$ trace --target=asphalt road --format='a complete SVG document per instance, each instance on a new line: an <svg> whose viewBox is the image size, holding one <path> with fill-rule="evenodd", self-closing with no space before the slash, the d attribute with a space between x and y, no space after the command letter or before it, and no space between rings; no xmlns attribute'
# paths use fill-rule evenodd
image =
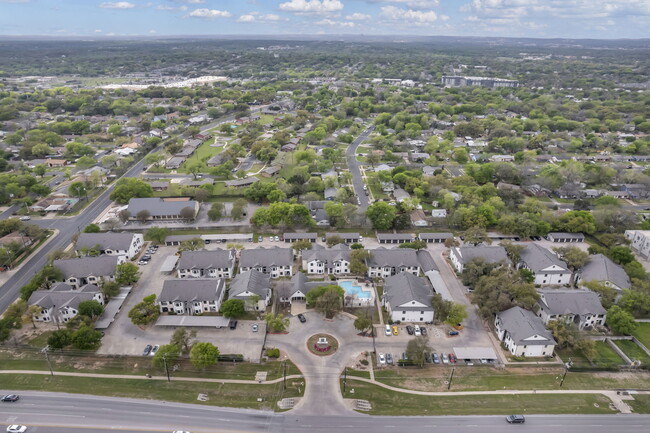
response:
<svg viewBox="0 0 650 433"><path fill-rule="evenodd" d="M21 393L21 401L0 405L0 419L7 424L20 424L29 426L28 432L68 432L91 433L107 431L158 431L167 432L182 430L198 433L205 432L328 432L357 432L363 429L374 433L417 432L438 431L470 433L501 433L505 430L535 433L550 431L557 433L645 433L650 422L650 415L529 415L524 425L507 425L503 416L375 417L353 413L310 416L295 415L291 412L277 413L240 409L232 409L156 401L30 391Z"/></svg>
<svg viewBox="0 0 650 433"><path fill-rule="evenodd" d="M362 212L366 211L369 205L369 200L363 188L364 184L362 176L359 167L359 163L356 158L356 152L358 147L370 134L375 129L374 125L368 128L348 146L346 153L346 158L349 170L352 174L352 181L355 193L361 202L359 207Z"/></svg>

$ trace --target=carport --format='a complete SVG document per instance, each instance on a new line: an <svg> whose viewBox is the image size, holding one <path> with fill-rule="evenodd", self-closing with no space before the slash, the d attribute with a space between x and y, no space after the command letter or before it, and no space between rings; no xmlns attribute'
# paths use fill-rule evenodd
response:
<svg viewBox="0 0 650 433"><path fill-rule="evenodd" d="M458 359L476 359L497 360L497 355L492 347L481 347L470 346L466 347L453 347L454 352Z"/></svg>
<svg viewBox="0 0 650 433"><path fill-rule="evenodd" d="M95 329L99 330L103 330L108 328L114 321L116 316L120 310L126 298L130 292L133 287L129 286L120 289L119 295L112 298L104 308L99 318L95 324Z"/></svg>
<svg viewBox="0 0 650 433"><path fill-rule="evenodd" d="M179 256L173 255L168 255L170 256L166 257L163 263L160 268L160 272L169 274L173 271L179 258Z"/></svg>
<svg viewBox="0 0 650 433"><path fill-rule="evenodd" d="M425 273L431 283L436 294L440 294L443 300L455 302L451 294L447 285L441 276L439 271L435 270L432 270Z"/></svg>
<svg viewBox="0 0 650 433"><path fill-rule="evenodd" d="M187 316L178 315L174 316L160 316L155 324L156 326L193 327L210 327L221 328L229 326L230 322L230 319L222 316Z"/></svg>

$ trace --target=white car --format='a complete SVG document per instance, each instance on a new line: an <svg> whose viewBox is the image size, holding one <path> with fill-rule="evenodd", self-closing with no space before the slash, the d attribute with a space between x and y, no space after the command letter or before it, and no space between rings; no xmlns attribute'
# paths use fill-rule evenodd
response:
<svg viewBox="0 0 650 433"><path fill-rule="evenodd" d="M253 324L252 327L252 332L258 332L258 324Z"/></svg>
<svg viewBox="0 0 650 433"><path fill-rule="evenodd" d="M379 353L378 356L378 361L379 365L385 365L386 363L386 359L384 354L383 353Z"/></svg>
<svg viewBox="0 0 650 433"><path fill-rule="evenodd" d="M6 431L9 433L24 433L27 429L27 427L22 425L11 425L7 427Z"/></svg>
<svg viewBox="0 0 650 433"><path fill-rule="evenodd" d="M158 345L154 345L149 354L149 356L155 356L155 355L158 350L160 346Z"/></svg>
<svg viewBox="0 0 650 433"><path fill-rule="evenodd" d="M21 221L28 221L32 218L29 216L22 216L18 219Z"/></svg>
<svg viewBox="0 0 650 433"><path fill-rule="evenodd" d="M389 325L385 325L385 332L386 336L391 336L392 334L391 326Z"/></svg>
<svg viewBox="0 0 650 433"><path fill-rule="evenodd" d="M415 325L414 330L415 336L420 336L422 335L420 327L417 325Z"/></svg>

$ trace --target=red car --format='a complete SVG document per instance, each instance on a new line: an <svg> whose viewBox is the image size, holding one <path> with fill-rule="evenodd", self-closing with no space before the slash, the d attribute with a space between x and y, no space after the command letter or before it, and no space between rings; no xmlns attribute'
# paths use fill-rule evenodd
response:
<svg viewBox="0 0 650 433"><path fill-rule="evenodd" d="M456 363L457 361L457 359L455 355L451 353L448 354L449 360L449 362L452 363Z"/></svg>

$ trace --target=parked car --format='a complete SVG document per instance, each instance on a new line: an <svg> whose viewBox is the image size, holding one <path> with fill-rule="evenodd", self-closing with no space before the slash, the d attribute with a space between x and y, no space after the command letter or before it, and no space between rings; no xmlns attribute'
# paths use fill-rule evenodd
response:
<svg viewBox="0 0 650 433"><path fill-rule="evenodd" d="M257 241L260 242L264 241L263 240L263 236L258 236L258 237Z"/></svg>
<svg viewBox="0 0 650 433"><path fill-rule="evenodd" d="M143 265L147 265L148 263L148 261L143 260L139 260L141 261L138 261L138 265L143 266Z"/></svg>
<svg viewBox="0 0 650 433"><path fill-rule="evenodd" d="M440 358L437 353L433 353L431 354L433 361L433 363L436 364L440 364Z"/></svg>
<svg viewBox="0 0 650 433"><path fill-rule="evenodd" d="M428 352L425 352L424 355L424 359L426 363L430 363L432 362L431 357Z"/></svg>
<svg viewBox="0 0 650 433"><path fill-rule="evenodd" d="M279 236L274 236L274 240L275 242L279 242L280 240Z"/></svg>
<svg viewBox="0 0 650 433"><path fill-rule="evenodd" d="M459 335L459 331L453 330L449 331L449 336L457 336Z"/></svg>
<svg viewBox="0 0 650 433"><path fill-rule="evenodd" d="M18 219L21 221L28 221L32 218L29 216L22 216Z"/></svg>
<svg viewBox="0 0 650 433"><path fill-rule="evenodd" d="M258 332L258 324L253 324L252 327L252 332Z"/></svg>
<svg viewBox="0 0 650 433"><path fill-rule="evenodd" d="M392 330L390 325L385 325L385 335L387 336L391 336L392 334Z"/></svg>
<svg viewBox="0 0 650 433"><path fill-rule="evenodd" d="M448 355L446 354L442 354L442 363L444 364L448 364L450 362L449 359Z"/></svg>
<svg viewBox="0 0 650 433"><path fill-rule="evenodd" d="M20 397L18 395L12 394L8 394L10 395L5 395L2 399L1 398L2 402L14 402L18 401Z"/></svg>
<svg viewBox="0 0 650 433"><path fill-rule="evenodd" d="M456 357L453 353L448 354L450 363L455 363L457 362L457 358Z"/></svg>
<svg viewBox="0 0 650 433"><path fill-rule="evenodd" d="M238 321L236 320L231 320L229 324L229 328L232 330L236 329Z"/></svg>
<svg viewBox="0 0 650 433"><path fill-rule="evenodd" d="M427 329L424 327L420 327L421 334L425 336L427 335Z"/></svg>
<svg viewBox="0 0 650 433"><path fill-rule="evenodd" d="M143 355L146 356L148 356L153 348L152 345L147 344L149 345L146 345L143 351Z"/></svg>
<svg viewBox="0 0 650 433"><path fill-rule="evenodd" d="M383 353L379 353L378 356L378 364L381 365L385 365L386 363L386 359L384 354Z"/></svg>
<svg viewBox="0 0 650 433"><path fill-rule="evenodd" d="M509 415L506 417L506 421L509 423L525 423L525 417L522 415Z"/></svg>
<svg viewBox="0 0 650 433"><path fill-rule="evenodd" d="M399 336L399 330L397 326L395 325L392 326L392 331L393 335L397 336L398 334Z"/></svg>
<svg viewBox="0 0 650 433"><path fill-rule="evenodd" d="M393 357L391 353L387 353L386 356L386 361L388 365L393 365L394 361L393 362Z"/></svg>
<svg viewBox="0 0 650 433"><path fill-rule="evenodd" d="M419 326L420 325L415 325L414 330L415 337L416 336L421 336L422 334L421 335L421 330Z"/></svg>
<svg viewBox="0 0 650 433"><path fill-rule="evenodd" d="M407 324L406 329L408 334L410 335L414 335L414 328L412 326L408 325Z"/></svg>
<svg viewBox="0 0 650 433"><path fill-rule="evenodd" d="M27 427L22 425L11 425L7 427L6 431L9 433L24 433L27 429Z"/></svg>
<svg viewBox="0 0 650 433"><path fill-rule="evenodd" d="M158 351L160 346L158 345L154 345L151 350L149 354L149 356L154 356L157 352Z"/></svg>
<svg viewBox="0 0 650 433"><path fill-rule="evenodd" d="M304 315L302 314L298 314L297 317L298 319L301 323L305 323L306 321L306 319Z"/></svg>

